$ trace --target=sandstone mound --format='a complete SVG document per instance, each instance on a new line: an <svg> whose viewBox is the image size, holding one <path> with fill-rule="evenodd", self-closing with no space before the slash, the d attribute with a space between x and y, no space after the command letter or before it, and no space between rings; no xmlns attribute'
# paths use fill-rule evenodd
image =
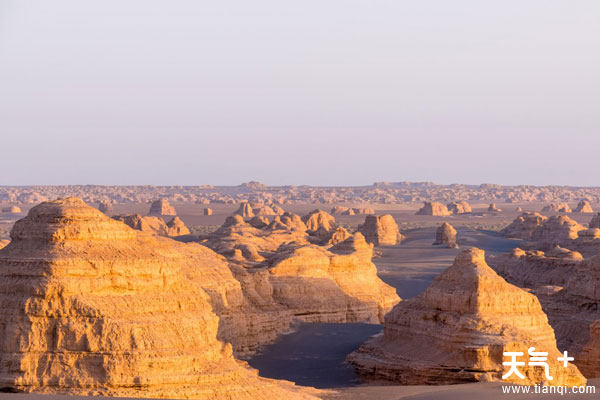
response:
<svg viewBox="0 0 600 400"><path fill-rule="evenodd" d="M557 246L552 250L547 253L537 250L526 251L519 248L513 249L510 253L504 254L491 258L490 263L495 271L511 283L522 287L535 288L544 285L548 285L563 286L574 272L577 265L583 261L583 256L578 252L563 248Z"/></svg>
<svg viewBox="0 0 600 400"><path fill-rule="evenodd" d="M162 236L177 236L190 234L189 230L181 220L176 215L167 225L162 218L151 216L142 216L138 214L131 215L118 215L113 217L114 220L120 221L132 228L140 231Z"/></svg>
<svg viewBox="0 0 600 400"><path fill-rule="evenodd" d="M453 265L436 277L432 283L423 294L400 303L386 316L383 334L370 339L347 358L364 377L389 380L404 384L448 384L481 381L499 381L508 368L502 366L504 351L521 351L527 354L529 347L548 352L549 371L554 380L546 381L543 368L528 366L520 367L520 372L526 377L522 380L513 374L506 381L522 384L579 385L587 382L572 363L566 369L555 359L561 355L557 349L553 331L535 296L504 281L485 263L484 251L474 248L459 253Z"/></svg>
<svg viewBox="0 0 600 400"><path fill-rule="evenodd" d="M569 245L574 240L578 238L578 232L586 228L567 216L563 215L551 216L540 226L535 229L532 234L531 240L535 242L540 246L544 247L559 245Z"/></svg>
<svg viewBox="0 0 600 400"><path fill-rule="evenodd" d="M575 210L573 211L576 213L592 213L594 212L592 207L589 201L585 200L581 200L578 204Z"/></svg>
<svg viewBox="0 0 600 400"><path fill-rule="evenodd" d="M203 211L203 215L205 216L209 216L213 215L213 210L210 208L204 208Z"/></svg>
<svg viewBox="0 0 600 400"><path fill-rule="evenodd" d="M372 208L368 208L368 207L366 208L353 208L354 213L358 215L371 215L375 214L375 210Z"/></svg>
<svg viewBox="0 0 600 400"><path fill-rule="evenodd" d="M459 202L454 202L447 204L447 207L449 211L453 214L460 214L471 213L472 209L469 203L465 201L461 201Z"/></svg>
<svg viewBox="0 0 600 400"><path fill-rule="evenodd" d="M458 248L457 239L457 232L454 227L445 221L436 231L436 237L433 245L445 245L450 248Z"/></svg>
<svg viewBox="0 0 600 400"><path fill-rule="evenodd" d="M376 269L371 260L372 250L360 234L352 236L329 249L311 243L314 237L307 234L306 227L297 215L286 213L282 217L277 216L268 228L258 229L245 222L240 215L229 217L225 224L207 238L204 244L227 258L234 276L241 284L246 301L253 309L252 313L245 310L243 315L230 311L217 311L225 327L222 337L233 344L236 351L243 354L252 351L262 344L273 340L279 334L289 331L294 322L329 322L334 323L357 322L381 322L384 314L399 300L394 289L384 283L378 278Z"/></svg>
<svg viewBox="0 0 600 400"><path fill-rule="evenodd" d="M444 204L437 202L425 202L422 208L418 211L417 211L416 215L442 216L447 216L452 214Z"/></svg>
<svg viewBox="0 0 600 400"><path fill-rule="evenodd" d="M571 213L572 211L571 209L567 203L552 203L542 208L541 212L544 213L549 213L553 212L558 213Z"/></svg>
<svg viewBox="0 0 600 400"><path fill-rule="evenodd" d="M179 217L176 216L170 220L167 224L168 232L168 236L174 236L189 235L190 231L184 223Z"/></svg>
<svg viewBox="0 0 600 400"><path fill-rule="evenodd" d="M154 201L151 205L148 215L153 216L176 216L177 214L175 209L171 205L167 199L161 199Z"/></svg>
<svg viewBox="0 0 600 400"><path fill-rule="evenodd" d="M310 234L315 234L319 231L327 233L330 233L334 231L336 227L335 218L331 215L324 211L316 209L311 212L307 215L302 218L303 222L306 224L307 230Z"/></svg>
<svg viewBox="0 0 600 400"><path fill-rule="evenodd" d="M255 216L253 209L249 203L245 201L240 203L240 205L238 209L234 214L240 215L243 218L251 218Z"/></svg>
<svg viewBox="0 0 600 400"><path fill-rule="evenodd" d="M0 249L4 248L4 247L10 243L10 240L4 239L0 239Z"/></svg>
<svg viewBox="0 0 600 400"><path fill-rule="evenodd" d="M28 216L15 224L11 233L12 242L0 252L0 310L3 345L0 352L0 386L28 392L61 393L84 395L147 397L189 397L207 399L303 398L307 395L287 383L259 378L257 373L233 358L231 346L216 340L219 321L210 302L241 302L239 287L227 268L211 251L196 244L187 245L136 231L110 218L75 197L41 204L31 209Z"/></svg>
<svg viewBox="0 0 600 400"><path fill-rule="evenodd" d="M491 203L488 208L487 211L490 212L500 212L503 210L499 208L498 208L495 203Z"/></svg>
<svg viewBox="0 0 600 400"><path fill-rule="evenodd" d="M328 242L329 245L335 245L339 243L343 242L351 236L349 232L344 228L342 227L338 227L333 233L331 237Z"/></svg>
<svg viewBox="0 0 600 400"><path fill-rule="evenodd" d="M547 218L539 213L535 213L525 212L514 220L512 223L502 230L500 232L504 237L517 238L525 240L530 240L535 230L543 225Z"/></svg>
<svg viewBox="0 0 600 400"><path fill-rule="evenodd" d="M392 215L387 214L382 216L367 215L363 224L358 227L358 231L362 233L368 243L372 243L378 246L383 245L395 245L401 242L405 238L400 232L397 224Z"/></svg>
<svg viewBox="0 0 600 400"><path fill-rule="evenodd" d="M17 206L13 205L13 206L3 208L2 211L3 213L12 214L21 214L22 212L21 208Z"/></svg>

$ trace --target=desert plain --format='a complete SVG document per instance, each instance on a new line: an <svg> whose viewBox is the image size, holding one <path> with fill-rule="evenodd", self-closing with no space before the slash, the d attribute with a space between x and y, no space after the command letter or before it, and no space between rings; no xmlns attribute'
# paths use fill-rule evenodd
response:
<svg viewBox="0 0 600 400"><path fill-rule="evenodd" d="M0 398L67 399L100 396L135 398L207 398L443 399L524 398L528 395L502 394L502 384L550 385L598 387L600 374L600 249L600 189L552 186L440 185L429 183L381 183L360 187L267 186L255 181L232 187L74 186L0 187L0 290L2 343L0 365ZM538 368L528 368L523 379L503 379L502 351L526 351L530 345L547 352L552 381ZM555 361L566 349L575 359L566 366ZM572 398L598 396L589 392Z"/></svg>

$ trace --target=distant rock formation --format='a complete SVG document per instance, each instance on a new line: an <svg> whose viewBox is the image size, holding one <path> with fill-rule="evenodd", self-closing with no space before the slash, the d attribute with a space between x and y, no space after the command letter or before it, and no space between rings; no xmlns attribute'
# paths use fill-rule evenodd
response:
<svg viewBox="0 0 600 400"><path fill-rule="evenodd" d="M436 236L433 245L445 245L449 248L458 248L457 239L457 232L454 227L445 221L436 231Z"/></svg>
<svg viewBox="0 0 600 400"><path fill-rule="evenodd" d="M140 231L162 236L177 236L190 234L190 232L181 219L176 216L167 223L164 222L161 218L154 216L142 216L138 214L133 214L131 215L121 215L113 216L113 219L123 222L130 227Z"/></svg>
<svg viewBox="0 0 600 400"><path fill-rule="evenodd" d="M2 213L13 214L21 214L22 212L21 208L17 206L13 205L13 206L3 208L2 211Z"/></svg>
<svg viewBox="0 0 600 400"><path fill-rule="evenodd" d="M460 214L471 213L472 209L469 203L465 201L460 201L458 202L452 202L447 204L447 207L449 211L453 214Z"/></svg>
<svg viewBox="0 0 600 400"><path fill-rule="evenodd" d="M209 216L213 215L213 210L210 208L204 208L203 211L203 215L205 216Z"/></svg>
<svg viewBox="0 0 600 400"><path fill-rule="evenodd" d="M378 246L395 245L401 242L405 238L400 232L397 224L392 215L387 214L382 216L368 215L365 218L365 222L358 227L358 231L362 233L368 243L371 243Z"/></svg>
<svg viewBox="0 0 600 400"><path fill-rule="evenodd" d="M571 213L572 211L567 203L552 203L542 208L541 212L544 213L549 213L553 212L558 213L558 212L563 213Z"/></svg>
<svg viewBox="0 0 600 400"><path fill-rule="evenodd" d="M525 212L515 219L512 223L502 230L501 229L500 234L506 237L527 240L531 239L534 231L539 227L541 227L548 218L538 213Z"/></svg>
<svg viewBox="0 0 600 400"><path fill-rule="evenodd" d="M442 216L447 216L452 214L445 205L441 203L437 202L424 202L423 207L418 211L417 211L416 215Z"/></svg>
<svg viewBox="0 0 600 400"><path fill-rule="evenodd" d="M524 212L523 211L522 207L518 206L519 207L516 207L515 211L520 213Z"/></svg>
<svg viewBox="0 0 600 400"><path fill-rule="evenodd" d="M495 203L491 203L488 208L487 211L490 212L502 212L502 209L498 208Z"/></svg>
<svg viewBox="0 0 600 400"><path fill-rule="evenodd" d="M176 216L177 214L175 209L170 204L168 200L163 198L155 201L151 204L150 210L148 215L153 216Z"/></svg>
<svg viewBox="0 0 600 400"><path fill-rule="evenodd" d="M219 318L213 312L217 299L232 305L242 303L240 287L224 263L211 251L196 244L184 244L136 231L110 218L75 197L40 204L30 210L27 217L16 222L11 232L12 244L0 251L0 320L2 324L3 345L0 351L1 386L16 391L128 397L169 397L214 399L307 398L311 395L289 383L260 378L257 373L233 358L231 346L218 341Z"/></svg>
<svg viewBox="0 0 600 400"><path fill-rule="evenodd" d="M578 204L576 208L573 212L578 213L592 213L594 212L592 207L589 201L585 200L581 200Z"/></svg>
<svg viewBox="0 0 600 400"><path fill-rule="evenodd" d="M521 379L514 374L506 378L505 382L528 385L538 384L571 386L585 384L586 380L572 363L565 368L556 359L561 355L557 348L554 334L536 296L506 282L486 264L483 250L473 248L460 252L453 265L436 277L424 293L400 303L386 316L383 334L375 336L347 358L364 378L393 381L402 384L450 384L480 381L500 381L503 374L508 372L508 367L502 365L504 351L520 351L528 354L528 347L535 347L536 351L548 352L549 371L554 380L546 380L543 368L528 366L518 368L526 379Z"/></svg>

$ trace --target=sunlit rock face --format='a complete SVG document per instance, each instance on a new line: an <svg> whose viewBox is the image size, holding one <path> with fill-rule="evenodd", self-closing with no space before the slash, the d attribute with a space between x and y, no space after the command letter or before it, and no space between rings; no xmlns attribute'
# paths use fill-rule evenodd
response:
<svg viewBox="0 0 600 400"><path fill-rule="evenodd" d="M347 358L366 379L383 379L405 384L447 384L480 381L500 381L505 370L502 364L504 351L522 351L526 354L530 346L549 353L548 358L552 380L544 383L552 385L576 385L585 383L585 379L573 364L565 368L555 360L560 354L557 348L554 334L536 296L508 283L499 276L486 264L483 250L473 248L460 253L452 266L438 276L423 294L400 303L386 316L383 333L366 342ZM520 369L526 379L521 379L514 375L507 377L508 382L527 384L541 383L546 381L543 368L528 367Z"/></svg>
<svg viewBox="0 0 600 400"><path fill-rule="evenodd" d="M3 339L0 351L0 386L28 392L141 397L187 397L207 399L301 398L310 396L289 383L258 378L257 373L233 358L231 345L218 341L219 319L212 310L218 302L231 308L244 302L241 289L224 262L212 251L196 244L187 245L134 230L110 218L75 197L40 204L31 209L27 217L16 222L11 233L12 242L0 252L0 335Z"/></svg>
<svg viewBox="0 0 600 400"><path fill-rule="evenodd" d="M405 238L400 232L397 224L392 215L387 214L382 216L367 215L363 224L358 227L358 229L364 236L367 242L376 245L395 245L401 242Z"/></svg>

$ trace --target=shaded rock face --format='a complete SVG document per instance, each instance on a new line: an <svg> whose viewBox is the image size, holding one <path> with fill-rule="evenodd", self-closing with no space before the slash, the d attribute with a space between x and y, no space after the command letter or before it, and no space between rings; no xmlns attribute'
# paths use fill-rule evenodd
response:
<svg viewBox="0 0 600 400"><path fill-rule="evenodd" d="M546 296L540 295L540 299L551 324L554 328L559 346L574 354L579 353L590 339L590 325L595 321L600 319L600 256L595 256L576 265L566 281L563 290L551 295ZM576 358L575 363L579 362Z"/></svg>
<svg viewBox="0 0 600 400"><path fill-rule="evenodd" d="M112 203L103 201L104 202L99 202L98 206L98 210L106 214L110 213L112 210Z"/></svg>
<svg viewBox="0 0 600 400"><path fill-rule="evenodd" d="M533 289L545 285L563 286L575 271L576 266L580 264L583 260L583 256L578 252L563 248L558 247L546 253L538 250L532 250L526 251L519 248L515 248L509 253L490 258L489 262L494 270L509 282L519 286Z"/></svg>
<svg viewBox="0 0 600 400"><path fill-rule="evenodd" d="M452 214L444 204L437 202L425 202L422 208L418 211L417 211L416 215L442 216L447 216Z"/></svg>
<svg viewBox="0 0 600 400"><path fill-rule="evenodd" d="M217 340L219 320L212 310L217 303L242 304L240 288L225 264L211 251L197 244L187 245L136 231L110 218L75 197L40 204L31 209L27 217L16 222L11 233L12 243L0 251L0 332L4 341L0 351L0 386L27 392L61 393L88 395L145 397L189 397L205 399L256 398L301 398L307 395L287 383L263 379L233 358L231 346Z"/></svg>
<svg viewBox="0 0 600 400"><path fill-rule="evenodd" d="M600 213L597 213L591 220L589 224L588 223L589 228L596 228L600 229Z"/></svg>
<svg viewBox="0 0 600 400"><path fill-rule="evenodd" d="M458 247L457 240L457 232L454 227L452 227L449 223L445 222L436 230L436 237L433 245L444 245L450 248L454 248Z"/></svg>
<svg viewBox="0 0 600 400"><path fill-rule="evenodd" d="M545 247L559 245L568 245L574 240L578 238L578 232L583 230L586 228L581 225L567 216L563 215L558 216L552 216L546 220L543 224L535 229L532 234L531 240L535 242L538 246Z"/></svg>
<svg viewBox="0 0 600 400"><path fill-rule="evenodd" d="M495 203L491 203L489 206L487 211L490 212L499 212L503 211L501 209L497 207Z"/></svg>
<svg viewBox="0 0 600 400"><path fill-rule="evenodd" d="M358 227L358 231L362 233L368 243L374 244L378 246L383 245L395 245L401 242L405 238L400 232L397 224L392 215L387 214L382 216L367 215L363 224Z"/></svg>
<svg viewBox="0 0 600 400"><path fill-rule="evenodd" d="M590 339L579 354L574 357L577 361L577 366L587 379L600 377L600 320L597 320L590 325Z"/></svg>
<svg viewBox="0 0 600 400"><path fill-rule="evenodd" d="M554 379L544 383L552 385L579 385L587 382L572 363L566 369L555 359L561 355L557 349L553 331L535 296L503 280L486 264L483 250L473 248L460 253L452 266L437 276L425 292L417 297L401 302L386 316L382 335L375 336L347 358L363 377L389 380L403 384L448 384L479 381L499 381L508 368L502 365L504 351L521 351L526 354L530 346L549 353L550 374ZM526 378L522 380L513 374L504 381L522 384L538 384L545 381L543 368L524 366L519 369Z"/></svg>
<svg viewBox="0 0 600 400"><path fill-rule="evenodd" d="M203 215L205 216L209 216L213 215L213 210L210 208L204 208L203 211Z"/></svg>
<svg viewBox="0 0 600 400"><path fill-rule="evenodd" d="M572 211L568 204L566 203L552 203L542 208L541 212L544 213L556 212L565 213L571 213Z"/></svg>
<svg viewBox="0 0 600 400"><path fill-rule="evenodd" d="M525 212L514 220L512 223L502 230L499 233L506 237L515 238L526 240L531 240L533 233L537 228L542 226L547 219L548 218L538 213Z"/></svg>
<svg viewBox="0 0 600 400"><path fill-rule="evenodd" d="M581 200L578 204L575 210L573 211L576 213L592 213L594 212L592 207L589 201L585 200Z"/></svg>
<svg viewBox="0 0 600 400"><path fill-rule="evenodd" d="M460 214L471 213L472 209L469 203L465 201L461 201L459 202L454 202L447 204L447 207L449 211L453 214Z"/></svg>
<svg viewBox="0 0 600 400"><path fill-rule="evenodd" d="M149 213L150 216L176 216L177 214L175 209L170 204L167 199L160 199L153 202L151 205Z"/></svg>

